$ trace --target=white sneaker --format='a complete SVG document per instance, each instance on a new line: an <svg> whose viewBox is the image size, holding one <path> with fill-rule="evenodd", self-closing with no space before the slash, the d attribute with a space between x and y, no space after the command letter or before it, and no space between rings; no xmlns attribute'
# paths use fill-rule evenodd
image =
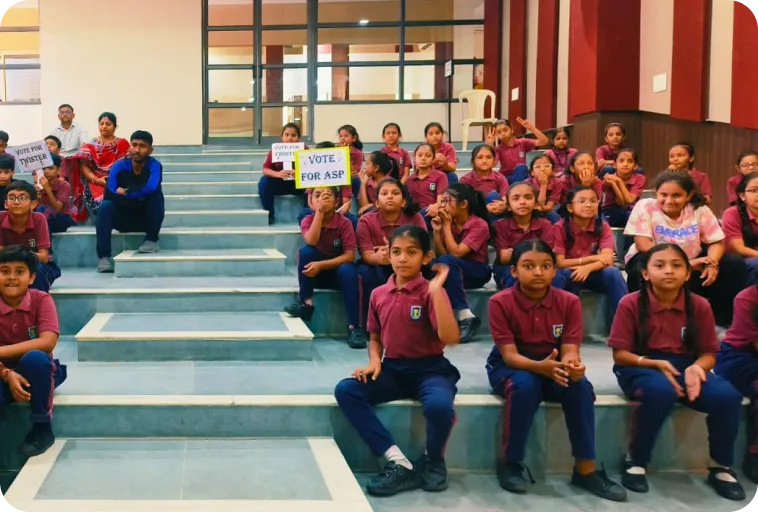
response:
<svg viewBox="0 0 758 512"><path fill-rule="evenodd" d="M159 247L158 242L150 241L146 241L138 248L137 252L143 254L157 253L159 251Z"/></svg>
<svg viewBox="0 0 758 512"><path fill-rule="evenodd" d="M98 273L113 273L115 269L112 261L109 257L99 258L99 261L97 269Z"/></svg>

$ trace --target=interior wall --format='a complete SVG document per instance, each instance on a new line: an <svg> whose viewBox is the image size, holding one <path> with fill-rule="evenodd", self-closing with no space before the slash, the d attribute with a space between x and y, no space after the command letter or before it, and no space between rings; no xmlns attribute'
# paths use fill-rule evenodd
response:
<svg viewBox="0 0 758 512"><path fill-rule="evenodd" d="M9 105L0 105L0 128L9 133L10 138L9 145L13 146L38 141L48 134L49 127L44 127L42 121L42 106L38 104L22 105Z"/></svg>
<svg viewBox="0 0 758 512"><path fill-rule="evenodd" d="M641 0L640 47L640 77L639 86L640 90L639 109L663 114L671 114L671 87L673 44L674 0ZM655 93L653 87L653 80L655 75L665 74L667 83L664 91Z"/></svg>

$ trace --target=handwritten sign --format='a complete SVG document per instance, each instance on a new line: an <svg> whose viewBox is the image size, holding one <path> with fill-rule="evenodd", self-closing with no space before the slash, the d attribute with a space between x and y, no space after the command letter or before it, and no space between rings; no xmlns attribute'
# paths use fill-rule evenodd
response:
<svg viewBox="0 0 758 512"><path fill-rule="evenodd" d="M42 169L53 165L49 149L44 141L36 142L10 148L7 151L16 157L20 171L23 172L31 172L38 169Z"/></svg>
<svg viewBox="0 0 758 512"><path fill-rule="evenodd" d="M304 143L300 142L295 143L276 143L272 144L272 162L276 163L279 162L283 164L283 170L288 171L292 171L296 152L304 149ZM289 178L284 178L288 181L294 179L294 176Z"/></svg>
<svg viewBox="0 0 758 512"><path fill-rule="evenodd" d="M295 158L295 170L296 188L301 189L323 186L332 187L351 185L349 148L344 147L330 148L297 151Z"/></svg>

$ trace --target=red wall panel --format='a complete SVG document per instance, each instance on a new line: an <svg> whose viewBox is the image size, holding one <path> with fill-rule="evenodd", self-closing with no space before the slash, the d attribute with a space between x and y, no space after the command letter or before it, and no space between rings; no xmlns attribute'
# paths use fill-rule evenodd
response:
<svg viewBox="0 0 758 512"><path fill-rule="evenodd" d="M559 0L540 0L539 5L537 30L539 34L537 53L537 63L536 112L534 122L537 127L544 128L556 127L558 50L559 12Z"/></svg>
<svg viewBox="0 0 758 512"><path fill-rule="evenodd" d="M523 127L514 121L518 117L526 117L526 74L527 16L527 0L511 0L510 5L509 76L509 86L508 97L503 99L503 104L508 104L508 117L517 135L524 133ZM519 88L519 100L510 102L510 89Z"/></svg>
<svg viewBox="0 0 758 512"><path fill-rule="evenodd" d="M679 119L700 122L707 118L707 110L709 79L710 37L712 0L674 0L673 54L671 78L671 116Z"/></svg>
<svg viewBox="0 0 758 512"><path fill-rule="evenodd" d="M732 103L731 124L735 126L754 129L758 129L758 96L757 92L758 76L758 25L755 17L747 6L735 1L732 70Z"/></svg>
<svg viewBox="0 0 758 512"><path fill-rule="evenodd" d="M485 0L484 7L485 16L484 19L484 39L487 43L484 47L484 88L493 91L498 95L500 94L502 85L502 74L503 2L500 0ZM495 116L500 118L501 112L505 111L502 106L506 98L500 98L496 103ZM489 42L497 42L494 44L489 44Z"/></svg>

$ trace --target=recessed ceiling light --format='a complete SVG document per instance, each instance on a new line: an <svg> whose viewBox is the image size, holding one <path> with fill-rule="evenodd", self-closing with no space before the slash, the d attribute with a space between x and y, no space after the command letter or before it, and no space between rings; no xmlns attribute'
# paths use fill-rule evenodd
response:
<svg viewBox="0 0 758 512"><path fill-rule="evenodd" d="M369 22L369 20L367 19L361 19L359 22L360 25L367 25Z"/></svg>

